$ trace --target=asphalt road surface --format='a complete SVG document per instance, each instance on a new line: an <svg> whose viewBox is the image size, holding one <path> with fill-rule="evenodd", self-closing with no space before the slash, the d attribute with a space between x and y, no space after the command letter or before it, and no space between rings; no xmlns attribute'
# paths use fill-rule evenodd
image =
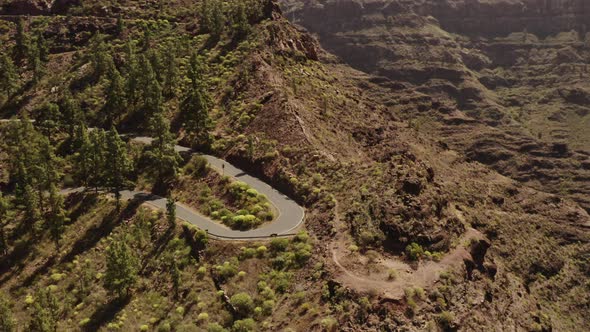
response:
<svg viewBox="0 0 590 332"><path fill-rule="evenodd" d="M193 209L180 203L176 203L176 213L178 218L206 231L213 237L230 240L251 240L283 236L295 235L297 229L302 225L304 218L304 209L295 202L256 177L250 176L240 169L218 158L208 155L201 155L209 161L209 166L219 172L246 183L260 193L265 195L278 211L278 216L272 221L267 223L256 229L245 231L233 230L222 224L212 220ZM166 210L166 199L146 192L128 191L121 191L122 199L140 199L159 209ZM151 143L152 139L148 137L137 137L132 140L147 144ZM192 153L190 148L175 146L176 151L186 153ZM84 190L83 187L64 191L65 194Z"/></svg>

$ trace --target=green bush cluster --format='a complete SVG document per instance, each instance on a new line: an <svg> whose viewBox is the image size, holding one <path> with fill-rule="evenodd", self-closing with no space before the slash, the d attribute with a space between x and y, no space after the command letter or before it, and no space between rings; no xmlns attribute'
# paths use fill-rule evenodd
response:
<svg viewBox="0 0 590 332"><path fill-rule="evenodd" d="M202 156L193 156L184 168L185 174L190 175L196 177L202 177L206 175L209 169L209 165L207 159Z"/></svg>
<svg viewBox="0 0 590 332"><path fill-rule="evenodd" d="M416 261L421 259L424 255L424 250L421 245L418 244L414 242L407 246L405 250L406 254L410 260Z"/></svg>
<svg viewBox="0 0 590 332"><path fill-rule="evenodd" d="M239 210L235 212L230 211L222 201L214 196L210 187L206 186L200 191L198 199L200 206L200 211L215 220L219 221L233 229L246 230L257 227L265 221L271 221L274 217L270 204L265 195L260 194L254 189L249 187L246 183L238 181L234 182L226 181L226 191L233 203Z"/></svg>

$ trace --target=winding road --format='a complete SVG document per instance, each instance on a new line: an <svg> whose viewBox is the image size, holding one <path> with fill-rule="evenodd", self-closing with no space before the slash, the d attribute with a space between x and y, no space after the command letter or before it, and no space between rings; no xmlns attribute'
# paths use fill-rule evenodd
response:
<svg viewBox="0 0 590 332"><path fill-rule="evenodd" d="M304 209L292 200L261 180L248 174L223 160L209 155L201 155L209 161L209 166L219 172L244 182L262 194L266 195L269 200L278 210L278 216L273 221L258 228L246 231L233 230L204 216L193 209L180 203L176 204L176 213L178 218L194 225L201 229L205 230L212 236L223 239L240 240L251 240L281 236L291 236L296 234L296 229L303 224L304 216ZM166 199L143 192L123 191L121 196L126 199L139 198L147 200L149 204L161 209L166 209ZM148 137L136 137L131 140L149 145L153 139ZM189 148L176 145L175 150L182 153L195 153Z"/></svg>
<svg viewBox="0 0 590 332"><path fill-rule="evenodd" d="M226 240L253 240L269 238L280 236L294 236L297 230L303 223L305 214L304 209L295 202L258 178L252 176L221 159L208 155L201 155L209 161L209 166L215 170L226 175L247 183L250 187L265 195L278 211L278 216L272 221L256 229L246 231L234 230L203 215L191 208L181 203L176 203L176 210L177 218L187 222L205 231L213 237ZM139 199L156 208L166 210L167 199L147 192L125 190L121 192L122 198L127 200ZM199 154L186 147L175 145L175 151L182 153ZM131 140L149 145L152 141L151 137L136 137ZM85 187L62 190L63 195L84 191ZM0 122L4 123L18 121L2 119Z"/></svg>

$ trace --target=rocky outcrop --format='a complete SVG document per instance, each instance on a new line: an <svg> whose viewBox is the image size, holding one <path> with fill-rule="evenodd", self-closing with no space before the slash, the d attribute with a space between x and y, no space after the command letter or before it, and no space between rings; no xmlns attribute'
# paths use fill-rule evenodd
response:
<svg viewBox="0 0 590 332"><path fill-rule="evenodd" d="M441 138L450 146L465 153L468 158L488 165L506 175L540 189L556 193L566 193L590 210L590 187L588 170L578 165L587 160L586 152L590 151L590 134L582 124L590 124L589 68L586 64L590 59L590 51L584 43L590 7L582 1L530 0L311 0L304 1L282 0L287 16L316 34L324 47L355 68L376 75L385 90L374 93L393 113L409 120L426 117L439 124L431 133ZM437 102L445 107L432 107Z"/></svg>
<svg viewBox="0 0 590 332"><path fill-rule="evenodd" d="M413 7L420 15L431 15L438 19L445 30L466 35L474 36L481 35L490 37L497 36L505 36L514 32L527 31L541 37L552 35L565 31L575 30L585 35L590 24L590 4L585 0L446 0L442 1L434 0L425 0Z"/></svg>
<svg viewBox="0 0 590 332"><path fill-rule="evenodd" d="M69 7L78 4L79 0L7 0L0 8L0 14L5 15L38 15L61 14L66 13Z"/></svg>

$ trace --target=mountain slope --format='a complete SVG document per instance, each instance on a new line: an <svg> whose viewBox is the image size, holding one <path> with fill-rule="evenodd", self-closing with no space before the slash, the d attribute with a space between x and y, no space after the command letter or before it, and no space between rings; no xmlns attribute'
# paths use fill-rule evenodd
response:
<svg viewBox="0 0 590 332"><path fill-rule="evenodd" d="M170 41L176 41L180 76L187 76L191 51L196 49L205 68L204 79L211 102L211 144L206 147L191 135L182 108L182 97L190 82L186 78L163 104L164 113L172 122L173 133L185 144L208 150L261 178L306 206L305 231L292 239L242 243L209 240L205 245L202 234L185 226L170 232L163 216L147 211L134 201L117 213L112 198L90 194L67 198L68 217L61 251L55 252L46 230L39 239L16 231L25 224L23 207L13 207L14 217L2 226L9 238L7 255L3 256L0 287L8 296L14 316L23 327L30 322L38 290L50 287L61 304L59 326L65 329L138 330L165 329L178 330L331 330L504 330L508 329L561 330L586 327L589 241L587 212L570 200L531 189L465 157L421 130L383 104L381 89L373 77L349 67L321 49L315 40L283 18L275 2L265 0L245 39L235 41L233 20L227 19L220 41L211 41L209 33L201 32L190 6L178 0L163 9L137 1L124 1L115 6L83 1L78 6L64 7L55 15L31 18L26 28L53 27L46 35L50 48L45 74L37 83L27 83L33 73L23 67L19 72L22 89L9 98L0 112L6 116L26 113L46 124L39 106L48 101L60 102L62 90L69 89L80 104L89 126L103 126L109 80L93 80L89 77L96 60L90 32L101 30L117 67L125 74L125 40L131 38L141 55L151 51L171 52ZM125 236L143 266L126 302L120 302L103 288L107 246L120 241ZM116 124L121 131L149 131L144 124L149 111L136 104L124 110ZM14 43L14 17L4 20L3 51ZM181 295L174 296L174 257L181 262ZM81 273L89 273L90 292L79 295L77 283ZM136 187L159 189L147 176L137 172ZM14 200L7 168L3 167L3 194ZM124 32L117 32L117 15L103 8L123 8ZM181 181L208 181L190 174L191 161L179 175ZM411 100L427 100L426 94L409 91L399 94ZM59 150L65 162L64 172L72 171L66 148ZM58 130L60 142L67 140L66 130ZM431 277L421 278L419 272L426 271ZM384 283L393 290L376 288ZM11 157L3 151L3 161Z"/></svg>

